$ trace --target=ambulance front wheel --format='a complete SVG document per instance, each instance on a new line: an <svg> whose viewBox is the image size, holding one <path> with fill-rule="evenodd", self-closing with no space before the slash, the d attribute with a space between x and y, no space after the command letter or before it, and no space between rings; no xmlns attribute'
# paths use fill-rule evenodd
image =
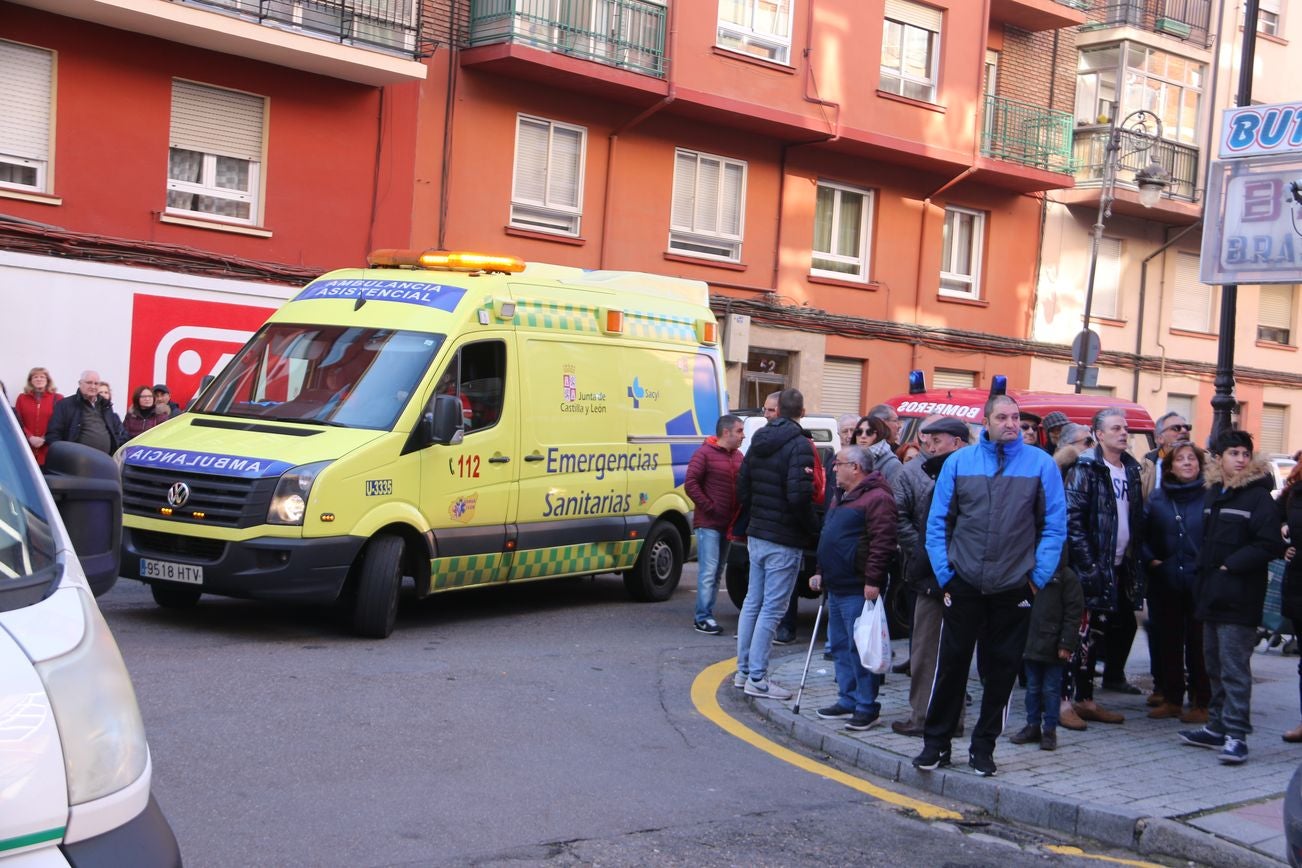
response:
<svg viewBox="0 0 1302 868"><path fill-rule="evenodd" d="M353 628L358 635L370 638L387 638L393 631L396 619L399 591L401 586L404 543L400 536L389 535L376 536L367 546L358 569L356 596L353 614Z"/></svg>
<svg viewBox="0 0 1302 868"><path fill-rule="evenodd" d="M679 583L684 562L684 545L678 532L670 523L659 521L652 525L634 567L624 573L625 587L636 601L659 602L669 599Z"/></svg>

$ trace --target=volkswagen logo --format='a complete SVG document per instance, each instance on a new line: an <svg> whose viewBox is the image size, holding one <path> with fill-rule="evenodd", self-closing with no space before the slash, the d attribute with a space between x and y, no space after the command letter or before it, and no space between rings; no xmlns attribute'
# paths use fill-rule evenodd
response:
<svg viewBox="0 0 1302 868"><path fill-rule="evenodd" d="M173 507L183 507L188 501L190 497L190 490L188 485L183 482L176 482L168 489L167 496L167 501Z"/></svg>

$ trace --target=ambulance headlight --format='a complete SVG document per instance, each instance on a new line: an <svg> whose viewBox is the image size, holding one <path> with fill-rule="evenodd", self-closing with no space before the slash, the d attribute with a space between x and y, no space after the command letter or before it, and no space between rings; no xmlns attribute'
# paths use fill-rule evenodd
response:
<svg viewBox="0 0 1302 868"><path fill-rule="evenodd" d="M291 525L302 525L306 507L312 486L318 475L330 464L329 460L292 468L280 477L269 507L267 520L268 524Z"/></svg>

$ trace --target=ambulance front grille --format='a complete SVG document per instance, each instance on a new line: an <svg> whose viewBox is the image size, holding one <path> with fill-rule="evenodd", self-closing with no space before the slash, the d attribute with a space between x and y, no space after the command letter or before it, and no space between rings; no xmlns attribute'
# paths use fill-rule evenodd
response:
<svg viewBox="0 0 1302 868"><path fill-rule="evenodd" d="M129 514L223 527L242 528L264 524L278 479L249 479L190 473L125 465L123 479L123 510ZM184 506L177 508L168 503L168 492L177 483L184 483L190 491ZM172 508L171 516L161 512L166 508Z"/></svg>

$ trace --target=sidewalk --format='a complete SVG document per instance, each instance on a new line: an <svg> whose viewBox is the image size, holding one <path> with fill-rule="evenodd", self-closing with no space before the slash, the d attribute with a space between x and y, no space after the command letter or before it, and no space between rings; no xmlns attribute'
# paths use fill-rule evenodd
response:
<svg viewBox="0 0 1302 868"><path fill-rule="evenodd" d="M995 752L998 775L981 779L966 766L967 739L955 740L953 769L920 774L909 762L923 748L921 739L896 735L889 723L908 717L908 676L889 674L879 696L882 706L881 723L869 732L845 732L842 721L823 721L814 716L816 709L837 700L831 662L823 660L821 637L814 651L798 717L791 712L791 704L748 698L753 708L804 745L878 775L977 806L996 816L1095 839L1141 852L1216 865L1253 865L1285 860L1282 811L1284 790L1302 758L1302 745L1286 745L1279 736L1299 722L1297 659L1260 644L1253 658L1253 734L1248 737L1249 760L1241 766L1222 765L1214 752L1181 744L1175 733L1189 726L1174 720L1148 720L1145 699L1151 684L1145 634L1139 631L1127 668L1132 683L1145 689L1145 695L1132 696L1095 689L1099 703L1126 716L1124 725L1090 723L1083 733L1059 728L1059 748L1055 753L1009 743L1006 737L1025 723L1022 689L1014 688L1007 729ZM771 678L795 691L798 686L808 644L775 660ZM966 726L969 736L978 714L981 688L974 675L968 686L975 702L967 710ZM907 658L907 641L895 642L895 660Z"/></svg>

